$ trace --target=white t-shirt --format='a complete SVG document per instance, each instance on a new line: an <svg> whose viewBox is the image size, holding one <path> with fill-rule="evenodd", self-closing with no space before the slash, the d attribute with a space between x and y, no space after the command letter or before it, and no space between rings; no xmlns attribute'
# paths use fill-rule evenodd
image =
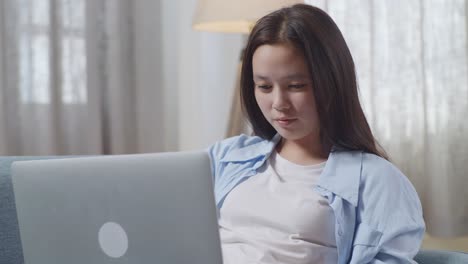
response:
<svg viewBox="0 0 468 264"><path fill-rule="evenodd" d="M220 211L219 228L221 239L224 264L253 263L297 263L337 263L338 258L334 233L335 223L333 212L326 199L315 192L313 188L325 166L325 162L317 165L303 166L295 164L283 158L274 151L269 159L258 173L237 186L228 194Z"/></svg>

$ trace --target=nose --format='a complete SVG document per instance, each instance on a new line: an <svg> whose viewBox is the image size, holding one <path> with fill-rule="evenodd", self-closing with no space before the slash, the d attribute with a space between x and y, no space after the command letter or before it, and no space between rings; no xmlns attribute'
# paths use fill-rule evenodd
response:
<svg viewBox="0 0 468 264"><path fill-rule="evenodd" d="M285 111L289 109L290 107L290 103L286 91L282 91L282 89L278 88L273 90L273 102L272 107L276 110L282 112L280 111Z"/></svg>

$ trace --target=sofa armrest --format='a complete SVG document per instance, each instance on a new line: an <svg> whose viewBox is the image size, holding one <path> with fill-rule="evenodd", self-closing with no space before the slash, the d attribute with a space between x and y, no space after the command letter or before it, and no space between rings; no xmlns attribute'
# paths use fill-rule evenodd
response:
<svg viewBox="0 0 468 264"><path fill-rule="evenodd" d="M76 156L0 156L0 263L16 264L20 264L24 263L21 243L16 209L11 176L11 164L16 161L37 160L65 158L72 158Z"/></svg>

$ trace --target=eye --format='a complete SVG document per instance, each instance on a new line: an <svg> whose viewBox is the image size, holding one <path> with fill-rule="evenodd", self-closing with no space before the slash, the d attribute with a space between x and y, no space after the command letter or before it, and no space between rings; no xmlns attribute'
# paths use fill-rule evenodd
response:
<svg viewBox="0 0 468 264"><path fill-rule="evenodd" d="M305 85L307 84L292 84L288 86L289 88L296 89L301 89L307 86Z"/></svg>
<svg viewBox="0 0 468 264"><path fill-rule="evenodd" d="M267 85L263 84L264 85L256 85L256 87L263 90L267 90L273 87L271 85Z"/></svg>

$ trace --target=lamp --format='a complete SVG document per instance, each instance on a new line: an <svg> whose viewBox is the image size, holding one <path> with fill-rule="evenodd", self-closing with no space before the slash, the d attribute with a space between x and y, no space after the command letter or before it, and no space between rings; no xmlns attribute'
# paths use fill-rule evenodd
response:
<svg viewBox="0 0 468 264"><path fill-rule="evenodd" d="M193 27L195 30L215 32L234 33L238 33L249 34L254 25L258 19L271 12L280 8L298 3L303 3L306 1L292 0L198 0L197 6L193 21ZM240 61L238 67L234 95L232 99L231 109L226 137L237 135L245 130L241 108L241 103L239 95L240 87L240 72L242 61Z"/></svg>
<svg viewBox="0 0 468 264"><path fill-rule="evenodd" d="M298 3L304 3L304 1L292 0L199 0L194 18L193 27L196 30L217 32L240 33L248 34L257 20L267 14L280 8Z"/></svg>

